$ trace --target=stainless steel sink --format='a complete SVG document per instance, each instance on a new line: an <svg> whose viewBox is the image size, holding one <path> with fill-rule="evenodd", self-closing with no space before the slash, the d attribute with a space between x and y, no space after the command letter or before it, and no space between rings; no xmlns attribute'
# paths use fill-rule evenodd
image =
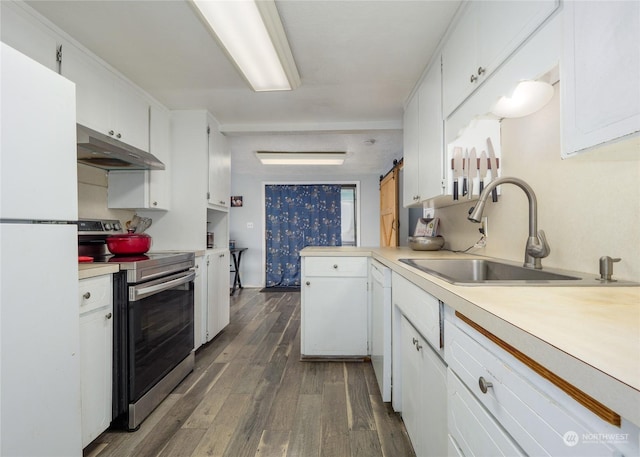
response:
<svg viewBox="0 0 640 457"><path fill-rule="evenodd" d="M638 284L625 281L605 282L596 279L596 275L588 276L579 273L548 269L540 270L533 269L514 264L484 259L400 259L400 261L424 272L438 277L452 284L469 285L506 285L571 286L591 286L614 285L627 286Z"/></svg>

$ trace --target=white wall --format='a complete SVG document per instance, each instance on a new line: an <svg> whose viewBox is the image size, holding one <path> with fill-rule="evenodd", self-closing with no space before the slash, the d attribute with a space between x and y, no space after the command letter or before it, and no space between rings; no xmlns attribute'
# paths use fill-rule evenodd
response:
<svg viewBox="0 0 640 457"><path fill-rule="evenodd" d="M561 268L598 274L598 260L602 256L622 257L622 262L614 264L614 278L640 281L640 155L636 146L621 143L611 151L595 151L564 160L560 159L560 120L559 91L561 87L557 83L555 97L543 110L525 118L503 120L502 127L503 176L512 176L524 179L535 191L538 202L538 228L545 230L551 249L550 256L542 260L543 266ZM487 203L484 214L489 216L489 236L486 248L473 250L475 253L517 261L522 261L528 232L528 204L525 194L514 185L503 185L499 203ZM436 210L436 215L441 218L441 229L449 247L458 250L471 246L479 238L478 225L466 220L471 203Z"/></svg>
<svg viewBox="0 0 640 457"><path fill-rule="evenodd" d="M78 164L78 216L82 219L116 219L123 223L131 219L135 212L128 210L115 210L107 208L107 171L81 164Z"/></svg>
<svg viewBox="0 0 640 457"><path fill-rule="evenodd" d="M231 183L231 195L243 195L243 206L230 208L230 239L236 240L236 246L249 248L243 254L241 264L241 277L243 286L252 287L263 287L264 283L264 210L263 191L265 183L354 182L359 182L360 190L360 212L359 225L361 246L379 246L379 175L361 175L348 177L342 176L324 176L320 174L305 178L299 177L287 179L280 177L271 178L266 174L258 177L254 175L232 172ZM253 228L247 228L247 224L253 224Z"/></svg>

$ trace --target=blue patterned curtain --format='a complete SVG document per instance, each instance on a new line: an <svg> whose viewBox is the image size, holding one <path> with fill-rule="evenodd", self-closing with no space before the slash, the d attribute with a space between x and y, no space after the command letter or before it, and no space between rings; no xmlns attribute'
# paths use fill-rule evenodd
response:
<svg viewBox="0 0 640 457"><path fill-rule="evenodd" d="M300 262L299 251L306 246L341 246L341 185L267 185L265 189L266 223L266 287L287 287L300 286Z"/></svg>

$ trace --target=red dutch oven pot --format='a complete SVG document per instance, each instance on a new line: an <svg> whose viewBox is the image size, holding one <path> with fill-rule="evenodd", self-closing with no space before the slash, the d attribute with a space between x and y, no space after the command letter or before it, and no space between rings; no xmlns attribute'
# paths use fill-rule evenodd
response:
<svg viewBox="0 0 640 457"><path fill-rule="evenodd" d="M127 233L129 234L114 235L108 236L106 239L108 250L115 255L137 255L146 253L150 249L152 241L151 237L145 233Z"/></svg>

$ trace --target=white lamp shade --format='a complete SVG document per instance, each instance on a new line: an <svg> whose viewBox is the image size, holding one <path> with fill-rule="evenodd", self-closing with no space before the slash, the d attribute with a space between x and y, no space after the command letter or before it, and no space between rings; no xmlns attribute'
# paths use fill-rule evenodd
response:
<svg viewBox="0 0 640 457"><path fill-rule="evenodd" d="M522 81L516 87L510 97L502 96L496 103L491 111L495 115L501 118L514 118L523 117L538 111L550 101L554 93L554 89L551 84L541 81Z"/></svg>

